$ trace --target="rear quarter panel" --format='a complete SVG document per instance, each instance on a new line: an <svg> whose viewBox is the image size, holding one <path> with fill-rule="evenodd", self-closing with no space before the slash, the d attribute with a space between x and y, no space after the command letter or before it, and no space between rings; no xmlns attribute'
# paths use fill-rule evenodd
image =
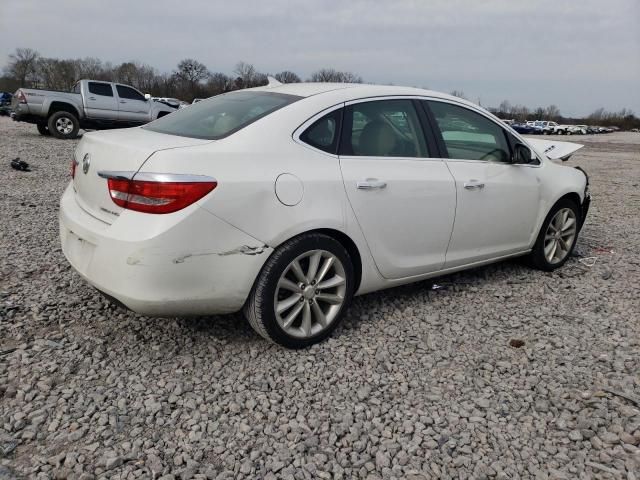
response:
<svg viewBox="0 0 640 480"><path fill-rule="evenodd" d="M363 280L360 291L371 289L378 277L367 246L346 197L338 157L322 153L294 141L292 135L298 126L322 109L313 107L306 111L282 109L254 123L225 139L201 146L159 152L152 154L140 171L200 174L215 177L219 184L213 192L199 202L201 206L225 221L274 248L298 234L317 229L334 229L349 236L358 248L363 263ZM296 206L286 206L278 200L275 191L276 178L283 173L294 175L303 185L303 198Z"/></svg>

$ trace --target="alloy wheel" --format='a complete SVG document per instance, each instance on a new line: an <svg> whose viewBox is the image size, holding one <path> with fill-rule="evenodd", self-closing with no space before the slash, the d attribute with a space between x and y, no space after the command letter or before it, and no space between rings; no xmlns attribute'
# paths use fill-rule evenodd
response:
<svg viewBox="0 0 640 480"><path fill-rule="evenodd" d="M554 216L550 222L546 231L544 241L544 254L547 261L552 265L562 262L568 255L573 245L577 231L577 220L574 211L570 208L561 208Z"/></svg>
<svg viewBox="0 0 640 480"><path fill-rule="evenodd" d="M56 129L58 132L62 134L67 135L71 133L74 127L73 123L69 118L65 117L61 117L56 120Z"/></svg>
<svg viewBox="0 0 640 480"><path fill-rule="evenodd" d="M312 250L299 256L288 265L278 281L275 293L274 306L276 319L281 328L289 335L299 338L308 338L316 335L329 327L338 315L345 301L347 285L345 270L339 258L327 250Z"/></svg>

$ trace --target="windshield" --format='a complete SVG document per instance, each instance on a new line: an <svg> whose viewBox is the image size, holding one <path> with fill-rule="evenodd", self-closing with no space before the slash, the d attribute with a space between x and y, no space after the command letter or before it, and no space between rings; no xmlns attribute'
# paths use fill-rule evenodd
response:
<svg viewBox="0 0 640 480"><path fill-rule="evenodd" d="M275 111L300 99L301 97L270 92L258 91L239 91L213 97L167 115L143 127L144 128L156 132L195 138L213 140L220 139L230 135L259 119Z"/></svg>

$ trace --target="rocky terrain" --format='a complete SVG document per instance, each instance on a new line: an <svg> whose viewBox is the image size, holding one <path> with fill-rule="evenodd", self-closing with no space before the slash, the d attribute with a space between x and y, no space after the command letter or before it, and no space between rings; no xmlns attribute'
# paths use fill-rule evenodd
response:
<svg viewBox="0 0 640 480"><path fill-rule="evenodd" d="M192 319L162 319L142 317L109 304L68 266L59 247L57 216L59 198L67 182L74 142L39 136L34 126L0 121L0 479L26 478L335 479L515 479L640 479L640 134L626 133L570 138L587 145L567 163L584 167L590 173L594 202L573 258L555 274L531 270L516 260L447 277L357 298L343 324L331 339L304 351L288 351L266 342L254 333L240 315ZM15 171L8 165L16 156L30 164L31 172Z"/></svg>

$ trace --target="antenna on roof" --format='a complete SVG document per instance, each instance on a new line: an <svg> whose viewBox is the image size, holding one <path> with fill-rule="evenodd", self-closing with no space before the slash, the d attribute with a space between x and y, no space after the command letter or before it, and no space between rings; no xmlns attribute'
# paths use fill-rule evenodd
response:
<svg viewBox="0 0 640 480"><path fill-rule="evenodd" d="M276 87L282 85L284 85L272 76L267 76L267 78L268 82L267 87Z"/></svg>

